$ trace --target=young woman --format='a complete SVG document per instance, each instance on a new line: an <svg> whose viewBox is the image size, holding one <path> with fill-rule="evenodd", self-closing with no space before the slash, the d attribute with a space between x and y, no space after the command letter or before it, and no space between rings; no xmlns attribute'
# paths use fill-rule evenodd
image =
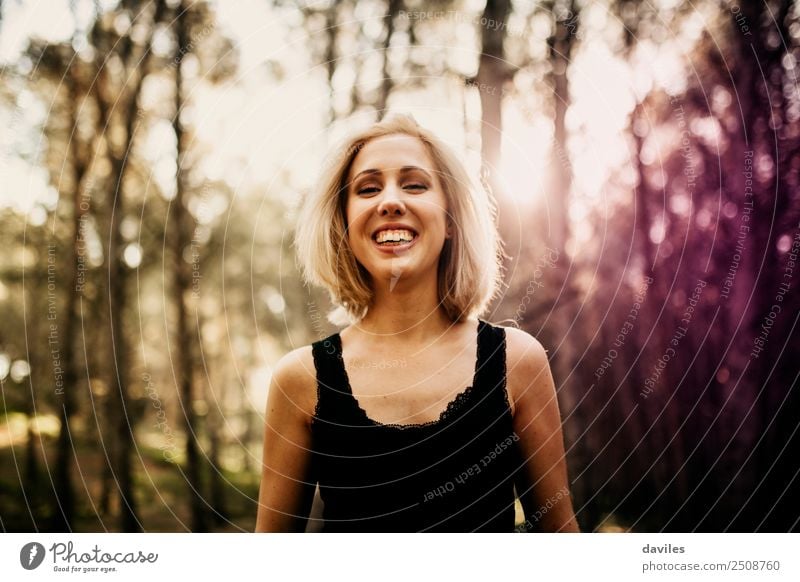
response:
<svg viewBox="0 0 800 582"><path fill-rule="evenodd" d="M326 166L319 186L302 206L295 242L307 281L326 287L337 310L334 321L350 323L340 332L283 356L274 370L268 396L257 531L304 531L317 483L324 503L324 531L513 531L515 527L515 489L526 515L523 531L578 531L569 494L560 417L546 352L537 340L521 330L496 326L477 318L495 294L498 282L500 247L488 196L472 186L460 161L434 136L408 117L400 116L375 125L345 143Z"/></svg>

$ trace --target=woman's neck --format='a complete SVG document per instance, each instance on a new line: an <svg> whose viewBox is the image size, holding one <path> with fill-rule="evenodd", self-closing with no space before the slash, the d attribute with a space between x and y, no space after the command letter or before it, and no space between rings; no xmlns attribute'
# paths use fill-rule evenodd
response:
<svg viewBox="0 0 800 582"><path fill-rule="evenodd" d="M417 282L413 284L399 280L393 285L385 281L376 285L374 301L364 318L352 326L363 333L381 340L398 340L404 343L439 337L452 327L453 323L447 316L439 301L436 278L430 278L424 283Z"/></svg>

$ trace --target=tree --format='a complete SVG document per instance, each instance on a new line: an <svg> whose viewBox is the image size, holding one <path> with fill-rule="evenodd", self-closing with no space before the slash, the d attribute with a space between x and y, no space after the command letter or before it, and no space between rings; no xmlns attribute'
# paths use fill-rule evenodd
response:
<svg viewBox="0 0 800 582"><path fill-rule="evenodd" d="M106 203L110 213L107 236L106 254L108 281L108 310L110 321L110 343L113 365L113 374L109 384L112 388L107 403L107 431L111 453L109 467L116 482L120 501L120 530L125 531L141 530L134 493L131 460L135 419L130 415L129 378L130 351L124 326L124 319L127 303L128 269L122 256L124 243L121 226L126 210L126 180L129 167L128 160L134 143L139 115L138 101L151 52L151 46L155 28L167 15L166 3L162 0L154 4L133 2L121 9L121 13L99 15L91 33L93 44L97 49L97 103L100 114L100 127L120 129L121 141L106 133L106 146L111 165ZM136 18L148 12L150 18L143 21L147 31L144 42L138 43L129 35L120 37L113 27L113 19L119 15L127 17L135 12ZM119 78L113 78L108 63L113 60L121 64L123 73Z"/></svg>

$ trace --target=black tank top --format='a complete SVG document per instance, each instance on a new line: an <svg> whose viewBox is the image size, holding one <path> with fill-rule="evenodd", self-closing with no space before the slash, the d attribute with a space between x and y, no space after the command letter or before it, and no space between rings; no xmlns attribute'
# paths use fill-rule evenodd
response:
<svg viewBox="0 0 800 582"><path fill-rule="evenodd" d="M323 503L324 531L393 532L439 531L460 532L513 532L515 518L513 481L520 462L506 387L506 353L505 330L480 320L478 327L478 349L473 383L450 402L438 420L426 423L401 425L385 424L370 419L353 396L342 357L341 339L338 333L312 344L318 387L318 399L312 423L313 443L313 461Z"/></svg>

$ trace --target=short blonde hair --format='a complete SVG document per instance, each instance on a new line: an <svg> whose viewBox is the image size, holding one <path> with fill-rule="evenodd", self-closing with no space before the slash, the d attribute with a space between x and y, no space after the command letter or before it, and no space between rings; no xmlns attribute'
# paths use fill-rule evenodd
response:
<svg viewBox="0 0 800 582"><path fill-rule="evenodd" d="M346 222L347 178L356 155L371 140L388 135L401 134L419 138L426 147L433 161L448 204L449 218L453 225L452 237L446 239L439 261L438 293L440 302L449 318L455 322L482 314L494 297L499 284L502 255L502 244L495 225L496 206L486 191L476 188L458 157L431 132L419 126L412 117L398 114L351 136L330 153L316 185L302 203L295 235L296 254L306 282L324 287L336 308L327 316L332 323L340 325L356 322L365 316L373 298L369 273L356 259L349 245Z"/></svg>

